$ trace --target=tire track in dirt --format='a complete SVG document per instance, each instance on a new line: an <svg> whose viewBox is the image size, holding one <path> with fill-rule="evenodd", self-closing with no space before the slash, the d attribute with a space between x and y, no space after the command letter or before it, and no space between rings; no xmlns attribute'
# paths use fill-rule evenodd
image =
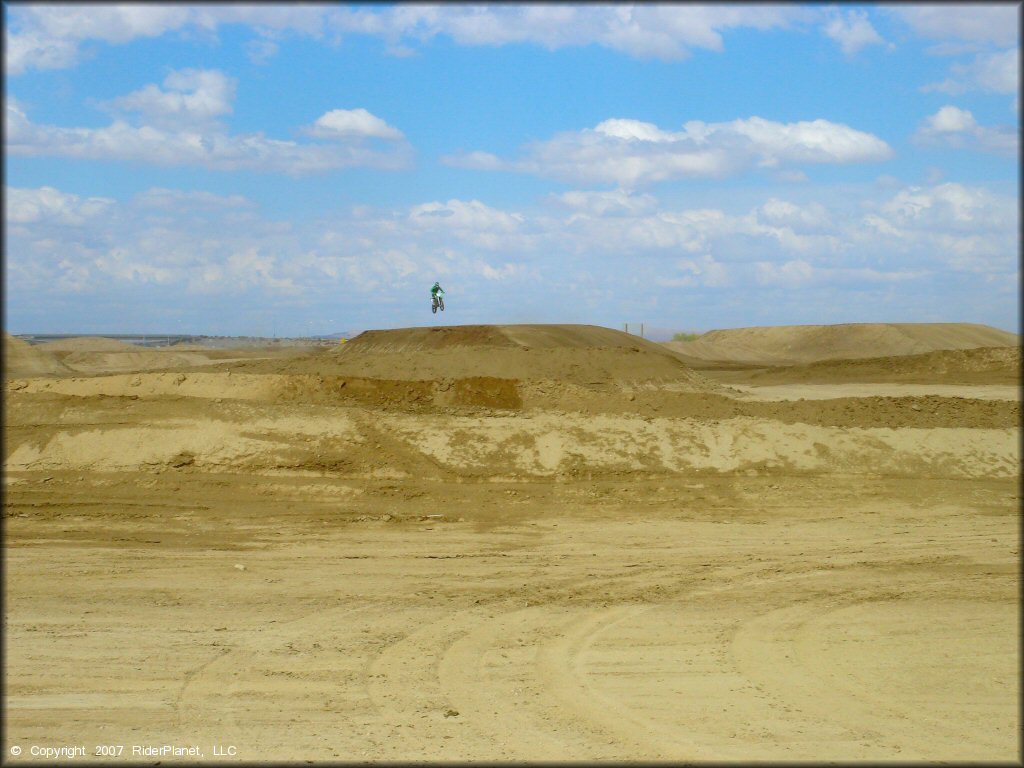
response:
<svg viewBox="0 0 1024 768"><path fill-rule="evenodd" d="M415 759L421 757L425 738L443 759L497 760L506 759L544 760L556 755L577 759L612 758L629 759L643 753L643 742L626 736L621 726L613 728L579 702L576 688L561 692L562 675L551 678L546 668L538 664L538 658L567 631L590 615L613 615L619 608L569 606L566 601L593 602L615 600L610 594L630 594L645 588L634 583L647 575L631 571L600 578L554 577L539 563L518 589L496 594L472 607L440 606L435 616L381 651L368 667L368 689L385 722L395 724L387 746L387 759ZM573 701L577 710L566 716L566 701Z"/></svg>
<svg viewBox="0 0 1024 768"><path fill-rule="evenodd" d="M594 671L587 658L598 640L623 622L638 619L654 609L655 605L626 604L574 617L567 632L542 647L537 659L539 671L561 703L573 716L614 736L616 745L627 750L621 757L645 760L681 759L708 760L716 756L714 752L686 735L687 730L667 728L594 684ZM619 656L609 663L621 671L636 662L636 654L627 652L626 656Z"/></svg>
<svg viewBox="0 0 1024 768"><path fill-rule="evenodd" d="M1006 607L959 596L949 599L934 594L910 594L856 602L811 614L790 638L791 659L806 669L816 670L838 691L872 711L892 715L884 721L892 734L894 721L905 725L890 739L907 759L976 760L981 749L1009 760L1014 752L1008 748L1015 727L1000 716L1016 703L1011 675L996 677L986 673L986 666L1011 670L1017 655L1016 624ZM909 610L913 612L915 622L927 621L930 630L911 645L906 642ZM999 660L994 664L977 656L981 641L1003 638L999 645L988 653ZM873 627L873 654L860 656L856 647L864 643L863 627Z"/></svg>
<svg viewBox="0 0 1024 768"><path fill-rule="evenodd" d="M814 735L799 743L777 743L777 757L796 759L815 757L822 759L866 758L881 745L881 739L893 731L893 711L881 701L878 707L869 706L836 689L834 677L825 670L817 670L795 658L793 639L811 618L839 607L855 605L869 598L836 598L825 600L812 600L756 614L737 625L728 649L730 661L739 672L755 682L770 697L781 702L792 719L804 722L801 733ZM891 755L894 750L886 748L881 753ZM921 756L905 755L910 760Z"/></svg>
<svg viewBox="0 0 1024 768"><path fill-rule="evenodd" d="M441 616L419 622L418 628L381 650L369 663L367 689L384 722L394 729L387 745L387 760L415 760L423 755L425 742L431 746L431 754L446 759L495 759L473 748L481 746L468 740L460 732L479 715L462 702L457 691L447 691L441 686L438 668L454 643L488 615L489 608L475 608L471 610L446 611Z"/></svg>
<svg viewBox="0 0 1024 768"><path fill-rule="evenodd" d="M382 614L372 604L357 607L345 606L313 612L275 625L267 624L244 636L252 639L231 648L222 648L218 655L186 674L175 702L175 716L181 732L209 734L217 744L231 739L262 755L274 755L274 743L263 744L262 723L247 716L249 699L280 701L280 711L288 714L296 730L305 731L313 749L325 749L332 743L320 727L330 723L330 730L346 724L354 718L372 715L373 705L365 695L359 695L361 675L359 649L372 641L360 638L355 630L360 624L381 629ZM296 678L304 680L303 686L296 686Z"/></svg>
<svg viewBox="0 0 1024 768"><path fill-rule="evenodd" d="M816 738L789 749L777 742L775 757L793 759L898 758L912 760L977 758L978 737L992 724L983 717L990 708L994 714L1007 708L981 706L982 713L972 712L985 696L965 697L962 689L946 711L932 716L925 707L933 707L936 697L927 695L929 683L934 687L936 669L961 682L972 677L968 670L957 670L950 649L942 649L942 637L935 630L918 638L914 648L905 652L919 676L916 697L898 689L908 673L896 663L892 650L902 640L878 632L881 621L857 622L884 605L883 613L905 615L922 606L910 604L913 595L880 592L874 595L812 600L755 615L738 626L728 652L737 669L793 708ZM880 666L889 685L870 688L861 681ZM847 675L836 671L837 644L847 648ZM981 737L994 751L1010 743L1005 733L1001 738ZM950 722L962 722L966 714L981 733L968 726L950 727ZM890 619L895 635L900 634L899 622ZM857 626L873 629L858 636ZM970 652L967 644L958 650Z"/></svg>
<svg viewBox="0 0 1024 768"><path fill-rule="evenodd" d="M560 658L550 659L551 649L576 634L571 628L595 613L598 617L613 616L619 609L582 609L547 605L508 611L485 619L449 647L438 665L439 682L450 698L472 713L470 724L482 740L491 739L502 745L515 744L514 759L536 761L558 755L566 759L629 759L644 755L642 742L633 737L623 738L622 728L609 728L605 718L596 716L578 697L577 681L563 670Z"/></svg>
<svg viewBox="0 0 1024 768"><path fill-rule="evenodd" d="M1013 679L1007 678L965 704L963 691L939 691L938 699L951 702L935 716L920 713L921 707L934 706L935 690L920 691L917 698L893 703L883 690L857 695L855 674L844 693L843 676L815 675L815 671L835 665L821 653L811 656L806 647L826 633L829 617L839 610L888 599L884 584L869 590L847 587L846 594L835 594L836 583L828 573L834 566L779 569L783 563L765 563L741 573L717 574L715 582L726 586L695 590L677 602L614 610L614 618L593 617L549 646L547 661L550 674L561 679L560 691L577 690L563 704L581 701L607 725L623 727L627 735L643 733L645 750L659 747L668 759L846 759L850 757L978 757L961 746L964 742L979 747L970 727L943 731L943 721L967 717L981 729L1012 708ZM986 626L976 634L979 644L1001 634L1007 638L1003 658L978 663L976 669L956 669L947 676L954 681L976 679L994 669L1012 669L1014 627L1004 621L1005 627ZM724 600L749 604L739 622L716 624L714 607ZM987 745L995 751L1012 743L1013 723L1003 722ZM922 632L920 612L907 619L907 630L925 644L936 641L934 629ZM800 593L831 592L829 596L787 606L790 587ZM922 671L935 675L949 666L934 654L919 665ZM950 576L907 585L906 592L950 584ZM889 650L878 638L865 638L866 657ZM885 670L870 669L860 677L875 681L886 679ZM921 564L943 567L961 559L954 557ZM795 635L792 622L782 621L790 610L800 617ZM946 633L960 642L961 634L953 626ZM990 694L1002 694L1001 700L988 704ZM764 614L763 605L783 605ZM999 606L987 618L1006 614ZM644 691L643 700L634 699L634 690ZM806 661L796 667L792 659L799 656ZM648 750L632 753L648 760ZM872 563L853 563L854 571ZM885 557L885 565L899 561Z"/></svg>

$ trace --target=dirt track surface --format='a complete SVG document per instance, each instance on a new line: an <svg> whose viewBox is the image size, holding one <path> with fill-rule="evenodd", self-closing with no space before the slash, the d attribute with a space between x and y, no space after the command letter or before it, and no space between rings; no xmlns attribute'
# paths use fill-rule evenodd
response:
<svg viewBox="0 0 1024 768"><path fill-rule="evenodd" d="M44 370L5 381L6 742L27 749L15 762L32 761L27 746L199 744L207 761L906 760L1019 761L1019 393L994 369L959 388L937 369L935 382L874 384L836 377L814 384L799 371L773 368L769 387L728 379L736 370L691 370L671 350L613 331L585 326L467 326L374 332L326 351L186 350L206 362L166 355L163 370L110 357L108 371ZM62 354L131 355L137 351L71 349ZM235 745L237 754L213 758L213 745Z"/></svg>

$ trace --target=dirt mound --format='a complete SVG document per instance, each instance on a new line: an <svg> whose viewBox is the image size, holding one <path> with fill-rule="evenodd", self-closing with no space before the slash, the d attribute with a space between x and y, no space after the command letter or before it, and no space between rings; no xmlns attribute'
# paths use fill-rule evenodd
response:
<svg viewBox="0 0 1024 768"><path fill-rule="evenodd" d="M694 391L717 391L720 386L693 372L675 353L659 344L607 328L584 325L471 325L367 331L343 345L297 358L279 361L255 361L237 366L247 372L336 375L403 381L447 381L467 379L498 379L521 382L556 381L564 385L585 387L640 382L663 382Z"/></svg>
<svg viewBox="0 0 1024 768"><path fill-rule="evenodd" d="M54 356L43 349L34 347L23 340L4 333L4 373L6 377L21 377L59 375L72 372Z"/></svg>
<svg viewBox="0 0 1024 768"><path fill-rule="evenodd" d="M140 346L106 337L86 336L55 340L39 346L50 352L70 352L81 351L85 352L120 351L137 351Z"/></svg>
<svg viewBox="0 0 1024 768"><path fill-rule="evenodd" d="M915 355L824 361L752 373L746 380L753 384L861 382L891 382L959 384L1019 384L1021 380L1021 350L1019 346L1007 347L1001 346L970 349L941 350Z"/></svg>
<svg viewBox="0 0 1024 768"><path fill-rule="evenodd" d="M810 363L822 360L872 358L925 354L931 351L1016 346L1020 344L1018 335L984 325L961 323L865 323L855 324L756 327L708 331L693 342L668 342L663 345L687 358L751 364L785 365Z"/></svg>

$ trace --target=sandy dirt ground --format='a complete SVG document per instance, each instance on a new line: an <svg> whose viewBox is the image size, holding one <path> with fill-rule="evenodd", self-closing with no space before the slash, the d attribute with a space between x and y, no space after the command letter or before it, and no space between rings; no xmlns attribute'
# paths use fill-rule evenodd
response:
<svg viewBox="0 0 1024 768"><path fill-rule="evenodd" d="M891 355L881 366L868 349L846 360L771 366L707 359L700 370L671 347L588 326L462 326L370 332L335 349L138 351L85 340L50 351L6 338L4 409L5 745L23 750L7 762L54 761L40 750L82 746L85 762L430 761L1019 761L1020 350L994 344ZM195 749L199 756L132 752L164 745Z"/></svg>

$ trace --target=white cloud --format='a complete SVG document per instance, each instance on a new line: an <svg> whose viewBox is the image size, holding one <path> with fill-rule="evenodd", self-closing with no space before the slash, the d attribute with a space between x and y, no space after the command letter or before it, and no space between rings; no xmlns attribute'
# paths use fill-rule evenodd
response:
<svg viewBox="0 0 1024 768"><path fill-rule="evenodd" d="M170 269L135 259L126 249L114 248L98 256L93 260L92 265L101 275L122 281L134 283L167 283L173 280L176 272Z"/></svg>
<svg viewBox="0 0 1024 768"><path fill-rule="evenodd" d="M961 109L951 105L941 107L934 115L926 117L913 136L913 140L918 144L973 149L1010 156L1016 155L1019 151L1019 131L1010 126L991 127L979 125L970 111Z"/></svg>
<svg viewBox="0 0 1024 768"><path fill-rule="evenodd" d="M705 254L698 258L679 259L675 264L677 270L689 273L692 277L675 278L677 285L702 285L706 287L727 287L730 282L728 267L709 254ZM670 278L666 279L670 281L674 279ZM668 285L673 283L661 283Z"/></svg>
<svg viewBox="0 0 1024 768"><path fill-rule="evenodd" d="M941 231L967 224L973 229L994 230L1003 229L1013 224L1012 209L1008 209L1005 203L983 189L967 187L956 183L946 183L931 187L909 187L902 190L880 207L880 211L887 216L888 220L899 226L925 227Z"/></svg>
<svg viewBox="0 0 1024 768"><path fill-rule="evenodd" d="M867 184L863 199L828 198L809 190L786 190L793 197L768 196L749 205L699 208L664 204L652 195L579 190L539 201L536 209L511 210L474 200L431 201L395 210L368 207L326 213L322 219L275 220L242 196L154 187L124 202L76 196L53 188L7 190L8 241L5 245L9 297L58 297L69 290L84 296L138 295L145 286L157 288L170 307L218 295L219 314L232 315L238 296L256 297L261 306L272 307L276 297L333 307L346 295L358 309L361 297L372 293L374 306L402 307L422 300L431 281L440 279L465 311L475 305L474 323L501 309L500 297L510 292L551 309L553 323L566 312L584 311L582 293L572 293L579 273L597 274L608 289L598 303L610 312L627 311L623 302L659 299L671 305L678 288L693 287L686 301L758 303L766 286L776 286L801 306L831 285L840 296L891 289L902 302L949 284L984 295L991 278L1001 284L1017 273L1019 217L1017 196L956 183L885 190ZM416 322L400 308L393 322ZM572 294L573 306L559 307L557 298Z"/></svg>
<svg viewBox="0 0 1024 768"><path fill-rule="evenodd" d="M367 137L373 137L391 140L403 139L403 133L363 108L352 110L335 109L324 114L304 131L310 135L322 138L355 139Z"/></svg>
<svg viewBox="0 0 1024 768"><path fill-rule="evenodd" d="M997 195L985 189L952 183L927 187L907 187L876 206L862 218L863 228L850 230L849 236L852 242L861 244L872 241L877 233L891 258L913 256L917 263L959 272L1008 275L1015 270L1019 252L1019 232L1020 216L1017 199Z"/></svg>
<svg viewBox="0 0 1024 768"><path fill-rule="evenodd" d="M870 282L899 282L918 279L929 275L928 270L909 270L881 271L870 268L858 268L856 269L838 269L828 270L829 274L839 280L848 281L856 280Z"/></svg>
<svg viewBox="0 0 1024 768"><path fill-rule="evenodd" d="M157 36L186 25L192 13L185 6L133 5L100 5L80 6L59 4L55 5L31 5L7 9L8 20L5 67L8 75L20 74L30 68L47 69L68 67L76 63L80 55L79 42L86 40L99 40L114 44L124 43L136 38Z"/></svg>
<svg viewBox="0 0 1024 768"><path fill-rule="evenodd" d="M1000 46L1011 46L1017 41L1020 27L1020 5L1015 3L974 3L962 4L943 3L934 5L906 4L888 7L884 10L905 21L918 36L945 41L951 40Z"/></svg>
<svg viewBox="0 0 1024 768"><path fill-rule="evenodd" d="M279 47L278 43L272 40L264 39L254 39L245 44L245 48L246 54L250 61L257 65L261 65L265 64L278 53Z"/></svg>
<svg viewBox="0 0 1024 768"><path fill-rule="evenodd" d="M191 30L213 34L221 24L247 24L263 35L268 30L286 30L314 36L321 36L328 9L314 6L228 5L100 4L79 5L69 4L27 4L7 9L6 52L5 68L8 75L16 75L32 69L53 69L73 66L81 59L81 43L94 40L110 44L123 44L139 38L158 37L171 32Z"/></svg>
<svg viewBox="0 0 1024 768"><path fill-rule="evenodd" d="M948 105L943 107L934 115L927 118L925 123L929 131L939 133L960 132L973 130L977 125L971 112L959 109L952 105Z"/></svg>
<svg viewBox="0 0 1024 768"><path fill-rule="evenodd" d="M1020 49L1018 47L1003 51L977 54L970 64L953 63L950 67L951 77L940 82L927 84L921 87L921 92L941 92L953 95L957 95L976 90L993 93L1008 94L1015 94L1019 91Z"/></svg>
<svg viewBox="0 0 1024 768"><path fill-rule="evenodd" d="M1020 55L1019 48L1021 9L1020 3L973 3L928 5L908 4L886 8L882 11L902 19L917 36L940 41L929 49L928 53L941 56L958 56L974 53L974 60L950 64L950 76L943 80L926 84L921 87L922 92L940 92L957 95L976 90L1016 96L1019 90Z"/></svg>
<svg viewBox="0 0 1024 768"><path fill-rule="evenodd" d="M10 224L26 224L43 222L70 225L81 225L93 218L107 211L114 203L112 199L96 197L82 198L76 195L62 192L52 187L46 186L36 189L7 187L5 198L5 217Z"/></svg>
<svg viewBox="0 0 1024 768"><path fill-rule="evenodd" d="M520 213L502 211L492 208L477 200L464 201L452 199L444 203L430 202L413 206L408 213L407 220L413 231L427 232L443 240L427 242L442 242L445 237L486 250L498 250L502 248L521 248L526 239L519 234L525 219Z"/></svg>
<svg viewBox="0 0 1024 768"><path fill-rule="evenodd" d="M868 20L866 12L854 10L846 12L845 16L839 13L824 26L824 33L839 44L843 53L849 56L869 45L881 44L885 42Z"/></svg>
<svg viewBox="0 0 1024 768"><path fill-rule="evenodd" d="M433 202L413 206L409 214L409 221L416 226L429 228L439 226L450 229L472 229L478 231L497 231L512 232L524 222L521 214L503 212L490 207L477 200L463 201L452 199L445 203Z"/></svg>
<svg viewBox="0 0 1024 768"><path fill-rule="evenodd" d="M681 138L679 134L663 131L653 124L629 119L610 119L602 122L593 129L596 133L615 139L632 140L660 143L671 142Z"/></svg>
<svg viewBox="0 0 1024 768"><path fill-rule="evenodd" d="M366 146L360 141L366 134L334 130L328 138L330 119L321 127L328 142L308 143L268 138L262 134L230 134L226 126L213 119L231 108L232 84L218 72L189 70L170 74L165 81L166 91L151 85L115 101L118 105L140 111L145 122L135 125L120 119L102 128L63 127L33 123L18 100L10 97L6 110L6 149L11 155L130 161L161 166L196 166L214 170L250 169L299 175L361 166L394 169L406 167L411 159L411 148L406 141L393 141L402 135L366 110L336 111L350 117L350 127L384 134L394 142L386 151Z"/></svg>
<svg viewBox="0 0 1024 768"><path fill-rule="evenodd" d="M511 279L521 275L526 271L522 264L510 263L504 263L497 267L492 266L486 262L478 260L474 263L477 273L488 280L497 281L502 281Z"/></svg>
<svg viewBox="0 0 1024 768"><path fill-rule="evenodd" d="M114 110L137 112L149 123L165 126L184 127L198 123L207 123L231 112L235 94L235 81L217 70L184 69L169 73L163 83L164 89L150 83L141 89L107 102L107 107Z"/></svg>
<svg viewBox="0 0 1024 768"><path fill-rule="evenodd" d="M225 274L237 287L244 288L254 285L260 285L279 291L293 292L298 289L290 277L281 277L276 274L276 257L267 253L265 249L259 246L250 246L231 253L225 261Z"/></svg>
<svg viewBox="0 0 1024 768"><path fill-rule="evenodd" d="M1018 92L1020 84L1020 47L1000 52L978 56L969 68L970 75L982 90L1007 94Z"/></svg>
<svg viewBox="0 0 1024 768"><path fill-rule="evenodd" d="M142 37L158 36L169 30L176 29L187 23L191 13L186 7L171 5L142 5L124 4L102 5L95 7L69 6L58 4L30 6L23 11L24 15L33 20L35 27L54 35L78 40L95 39L113 43L124 43Z"/></svg>
<svg viewBox="0 0 1024 768"><path fill-rule="evenodd" d="M775 198L769 198L757 211L759 217L769 223L777 225L796 225L811 229L821 229L830 223L830 215L823 205L814 201L806 206L800 206L793 203Z"/></svg>
<svg viewBox="0 0 1024 768"><path fill-rule="evenodd" d="M514 170L513 164L502 160L494 154L481 151L474 151L466 153L442 157L442 162L450 165L477 170L495 171L500 170Z"/></svg>
<svg viewBox="0 0 1024 768"><path fill-rule="evenodd" d="M809 177L802 171L791 169L785 169L779 171L775 176L781 181L789 183L803 183L809 181Z"/></svg>
<svg viewBox="0 0 1024 768"><path fill-rule="evenodd" d="M886 159L892 155L891 147L876 136L821 119L786 124L755 117L724 123L687 122L681 131L666 131L650 123L620 118L605 120L592 129L558 134L551 139L526 146L526 156L516 161L504 161L482 152L443 157L441 161L455 166L485 170L510 170L535 174L583 184L615 183L623 187L632 188L670 179L730 176L753 167L774 168L788 164L872 162Z"/></svg>
<svg viewBox="0 0 1024 768"><path fill-rule="evenodd" d="M552 50L569 46L600 45L635 57L674 60L685 58L692 47L718 51L723 49L722 33L732 28L786 28L808 20L815 15L806 8L770 6L628 5L604 6L562 4L558 5L456 6L400 6L382 11L344 10L332 15L329 24L342 31L378 35L394 43L402 39L425 40L444 35L461 45L494 46L518 43L533 43Z"/></svg>
<svg viewBox="0 0 1024 768"><path fill-rule="evenodd" d="M776 285L784 287L796 287L808 282L814 275L815 271L813 266L804 260L790 260L780 264L770 262L760 261L755 263L757 281L764 285Z"/></svg>
<svg viewBox="0 0 1024 768"><path fill-rule="evenodd" d="M691 276L685 276L683 277L659 277L655 279L655 284L660 287L669 288L673 288L692 287L698 284L697 280Z"/></svg>
<svg viewBox="0 0 1024 768"><path fill-rule="evenodd" d="M246 25L264 40L286 33L335 40L350 33L383 38L389 50L405 56L411 50L404 42L422 42L443 35L461 45L494 46L521 43L537 44L552 50L568 46L599 45L634 57L673 60L685 58L693 48L722 51L724 31L747 28L761 30L798 27L821 16L817 10L793 6L667 5L511 5L483 6L402 4L384 8L357 8L310 5L119 5L27 5L8 8L6 73L13 76L31 69L50 69L72 66L82 57L81 43L93 40L120 45L137 38L192 31L214 35L222 25ZM258 61L277 52L272 41L249 45L248 54Z"/></svg>
<svg viewBox="0 0 1024 768"><path fill-rule="evenodd" d="M653 196L645 194L640 195L632 194L624 190L616 190L605 192L581 191L570 191L554 197L557 202L575 211L577 216L600 217L632 215L653 209L657 202Z"/></svg>
<svg viewBox="0 0 1024 768"><path fill-rule="evenodd" d="M18 34L7 33L5 43L5 70L8 75L18 75L30 68L46 70L67 68L75 64L80 56L76 40L48 36L34 31L29 31Z"/></svg>
<svg viewBox="0 0 1024 768"><path fill-rule="evenodd" d="M787 162L812 163L835 163L868 162L884 160L892 156L892 150L884 141L870 134L855 130L843 124L834 123L821 119L784 124L755 117L745 120L737 120L730 124L714 124L705 127L712 130L708 135L712 137L716 130L726 134L730 129L750 140L761 159L761 164L771 166Z"/></svg>
<svg viewBox="0 0 1024 768"><path fill-rule="evenodd" d="M196 208L208 210L212 209L232 209L253 207L254 203L243 195L219 195L202 190L186 191L155 187L145 191L136 196L135 203L144 208L167 209L177 209Z"/></svg>
<svg viewBox="0 0 1024 768"><path fill-rule="evenodd" d="M332 10L317 4L287 3L245 4L239 3L199 5L188 7L190 14L189 23L201 28L215 30L219 25L236 24L249 25L265 36L285 32L303 34L316 38L324 37L325 23Z"/></svg>
<svg viewBox="0 0 1024 768"><path fill-rule="evenodd" d="M768 208L771 212L766 214L763 206L736 220L735 233L752 237L767 245L774 241L776 249L784 253L811 253L828 254L840 252L843 246L841 238L835 234L823 232L820 224L814 223L808 224L806 219L810 217L808 210L795 207L791 210L786 210L786 216L779 216L777 211L772 211L773 206L769 204ZM785 205L784 210L790 207Z"/></svg>

